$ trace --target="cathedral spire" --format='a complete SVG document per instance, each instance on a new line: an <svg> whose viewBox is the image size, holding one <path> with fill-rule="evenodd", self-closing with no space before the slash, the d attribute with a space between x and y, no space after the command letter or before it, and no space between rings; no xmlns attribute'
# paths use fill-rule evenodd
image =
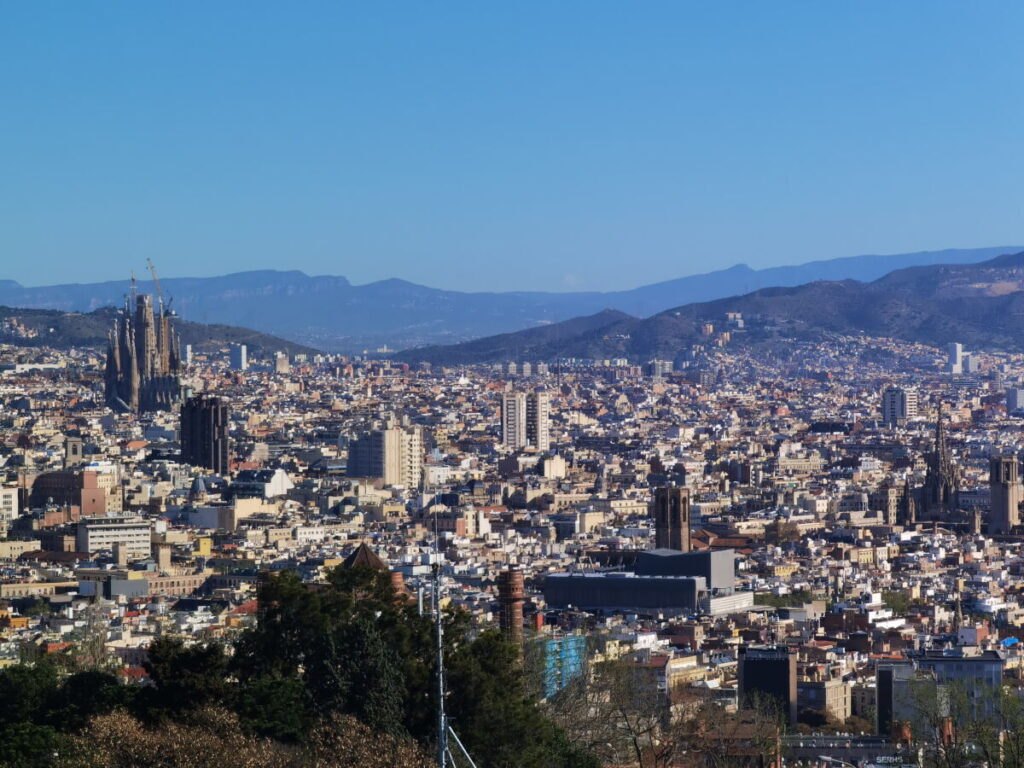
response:
<svg viewBox="0 0 1024 768"><path fill-rule="evenodd" d="M161 303L159 318L154 316L152 296L138 293L133 279L132 288L125 301L125 307L114 321L109 337L105 380L107 405L118 410L136 412L170 408L180 398L180 379L181 362L178 347L178 337Z"/></svg>

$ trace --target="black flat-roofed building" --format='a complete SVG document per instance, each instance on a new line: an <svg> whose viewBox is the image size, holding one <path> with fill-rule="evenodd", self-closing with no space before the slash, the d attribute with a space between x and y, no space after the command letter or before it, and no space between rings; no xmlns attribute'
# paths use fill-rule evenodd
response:
<svg viewBox="0 0 1024 768"><path fill-rule="evenodd" d="M228 431L229 408L226 402L218 397L206 395L198 395L186 401L181 410L181 447L182 461L195 466L207 468L218 474L227 474L229 470Z"/></svg>

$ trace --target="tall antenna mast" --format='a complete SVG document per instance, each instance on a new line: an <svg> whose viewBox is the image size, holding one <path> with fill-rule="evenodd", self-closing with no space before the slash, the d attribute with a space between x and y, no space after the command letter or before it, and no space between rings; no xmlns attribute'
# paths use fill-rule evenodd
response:
<svg viewBox="0 0 1024 768"><path fill-rule="evenodd" d="M163 314L164 304L163 292L158 278L155 266L151 258L147 257L146 261L148 269L151 275L152 281L154 285L154 291L157 297L159 303L160 313Z"/></svg>
<svg viewBox="0 0 1024 768"><path fill-rule="evenodd" d="M446 768L448 748L447 743L447 720L445 710L444 660L443 655L443 626L440 603L440 585L439 540L437 522L437 513L436 508L433 512L433 526L434 530L432 571L433 575L432 603L435 625L435 629L437 680L437 738L438 764L439 768Z"/></svg>
<svg viewBox="0 0 1024 768"><path fill-rule="evenodd" d="M128 304L131 308L136 302L138 292L137 279L134 270L130 270L130 287L128 299Z"/></svg>
<svg viewBox="0 0 1024 768"><path fill-rule="evenodd" d="M434 561L432 565L433 578L432 601L435 625L438 707L437 712L437 765L441 768L456 768L456 760L449 747L449 737L450 735L459 752L471 768L478 768L456 733L448 721L445 708L444 658L443 647L443 624L440 603L440 592L441 586L439 552L439 539L437 523L437 512L435 507L433 514L433 524L434 530L433 547Z"/></svg>

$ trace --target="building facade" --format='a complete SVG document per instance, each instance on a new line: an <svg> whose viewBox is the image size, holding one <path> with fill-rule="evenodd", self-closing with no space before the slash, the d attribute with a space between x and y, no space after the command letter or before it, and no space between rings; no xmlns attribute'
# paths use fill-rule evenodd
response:
<svg viewBox="0 0 1024 768"><path fill-rule="evenodd" d="M222 398L206 395L198 395L188 400L181 408L180 439L182 461L193 466L205 467L220 475L228 474L229 469L229 439L228 434L229 406Z"/></svg>
<svg viewBox="0 0 1024 768"><path fill-rule="evenodd" d="M1020 476L1020 462L1016 456L991 456L990 461L990 497L989 534L1009 534L1020 522L1020 505L1024 498L1024 488Z"/></svg>
<svg viewBox="0 0 1024 768"><path fill-rule="evenodd" d="M550 447L550 395L545 391L540 390L527 393L517 392L506 392L502 395L501 412L501 441L504 446L514 449L533 448L539 451L548 451Z"/></svg>
<svg viewBox="0 0 1024 768"><path fill-rule="evenodd" d="M881 405L882 419L887 425L894 426L902 424L917 417L918 411L918 395L916 390L899 387L888 387L883 391Z"/></svg>
<svg viewBox="0 0 1024 768"><path fill-rule="evenodd" d="M416 487L420 484L423 470L424 440L421 427L409 427L389 426L382 429L374 429L362 434L350 444L347 471L349 477L381 478L385 485Z"/></svg>

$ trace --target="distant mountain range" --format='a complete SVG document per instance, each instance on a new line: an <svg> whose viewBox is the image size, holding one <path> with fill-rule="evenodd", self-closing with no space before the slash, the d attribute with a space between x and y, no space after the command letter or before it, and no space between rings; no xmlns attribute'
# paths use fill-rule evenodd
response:
<svg viewBox="0 0 1024 768"><path fill-rule="evenodd" d="M0 320L16 318L22 327L36 331L38 335L32 338L18 339L0 335L0 342L13 343L31 346L43 345L60 348L103 346L107 343L107 335L116 315L116 309L105 307L88 313L66 312L55 310L14 308L0 306ZM290 354L315 353L315 349L253 330L218 324L201 324L178 319L174 321L182 344L191 344L197 352L216 349L232 343L246 344L250 351L250 356L267 356L279 350Z"/></svg>
<svg viewBox="0 0 1024 768"><path fill-rule="evenodd" d="M626 357L636 361L657 357L675 359L692 344L703 341L702 326L707 323L726 331L726 313L742 313L748 327L733 331L733 343L744 344L777 337L811 338L833 333L852 335L863 333L940 345L956 340L971 348L997 348L1024 352L1024 252L999 256L980 263L919 266L897 270L869 283L854 280L818 281L798 286L771 287L724 299L687 304L641 319L609 311L546 327L479 339L468 343L408 350L398 358L447 365L515 360L548 361L565 357L592 358Z"/></svg>
<svg viewBox="0 0 1024 768"><path fill-rule="evenodd" d="M613 310L644 318L673 307L741 294L770 286L794 286L821 280L874 280L897 268L945 263L974 263L1023 248L1005 247L924 252L886 256L861 256L758 270L742 265L617 292L515 292L469 293L430 288L395 279L355 286L342 276L308 276L299 271L253 271L208 278L171 278L160 281L166 295L174 298L174 309L187 320L251 328L324 350L351 353L386 346L396 349L451 343L549 325L572 318ZM9 280L0 280L0 305L84 312L121 304L129 288L129 281L26 287ZM152 292L152 284L141 280L139 289Z"/></svg>

